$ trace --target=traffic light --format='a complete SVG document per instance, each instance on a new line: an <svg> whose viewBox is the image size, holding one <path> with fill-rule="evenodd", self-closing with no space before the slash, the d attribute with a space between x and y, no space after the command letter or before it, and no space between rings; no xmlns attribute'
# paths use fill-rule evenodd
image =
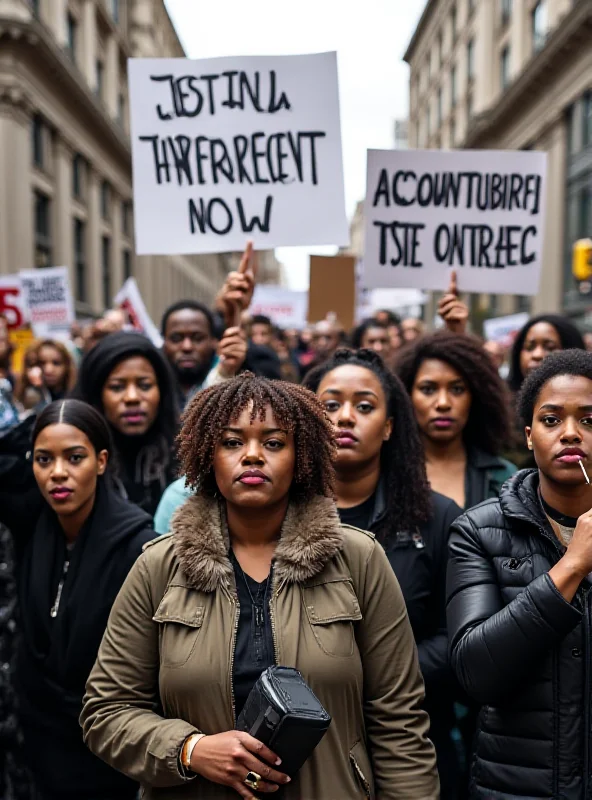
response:
<svg viewBox="0 0 592 800"><path fill-rule="evenodd" d="M582 239L575 242L573 248L572 270L573 274L577 281L590 281L592 277L592 239Z"/></svg>

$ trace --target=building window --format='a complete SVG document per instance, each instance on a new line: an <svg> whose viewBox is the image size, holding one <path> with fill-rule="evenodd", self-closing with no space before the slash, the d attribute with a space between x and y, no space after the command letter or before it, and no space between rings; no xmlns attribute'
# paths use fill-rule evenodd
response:
<svg viewBox="0 0 592 800"><path fill-rule="evenodd" d="M579 222L578 226L579 230L578 234L578 238L588 238L592 232L592 190L588 188L585 188L580 191L579 198Z"/></svg>
<svg viewBox="0 0 592 800"><path fill-rule="evenodd" d="M35 267L46 267L51 265L51 201L49 197L41 192L35 190L34 197L35 254Z"/></svg>
<svg viewBox="0 0 592 800"><path fill-rule="evenodd" d="M572 156L576 151L575 133L574 116L574 107L572 104L565 112L566 133L567 145L567 152L569 156Z"/></svg>
<svg viewBox="0 0 592 800"><path fill-rule="evenodd" d="M111 16L114 22L118 25L120 18L120 7L119 0L110 0L110 10Z"/></svg>
<svg viewBox="0 0 592 800"><path fill-rule="evenodd" d="M40 16L40 10L41 0L30 0L30 4L33 15L37 18L41 17Z"/></svg>
<svg viewBox="0 0 592 800"><path fill-rule="evenodd" d="M512 16L512 12L513 0L501 0L501 22L504 27L508 25Z"/></svg>
<svg viewBox="0 0 592 800"><path fill-rule="evenodd" d="M474 114L474 98L473 93L471 90L467 95L467 115L469 122L473 118Z"/></svg>
<svg viewBox="0 0 592 800"><path fill-rule="evenodd" d="M531 309L531 304L532 298L529 296L521 295L517 297L516 312L525 312L530 313Z"/></svg>
<svg viewBox="0 0 592 800"><path fill-rule="evenodd" d="M468 7L468 17L470 18L474 12L475 10L475 0L468 0L467 9Z"/></svg>
<svg viewBox="0 0 592 800"><path fill-rule="evenodd" d="M455 120L453 117L450 121L450 147L454 149L456 142L456 125Z"/></svg>
<svg viewBox="0 0 592 800"><path fill-rule="evenodd" d="M453 5L450 15L451 25L451 35L452 43L456 42L457 36L457 10L456 5Z"/></svg>
<svg viewBox="0 0 592 800"><path fill-rule="evenodd" d="M475 70L475 44L472 38L467 45L467 76L469 82L474 80Z"/></svg>
<svg viewBox="0 0 592 800"><path fill-rule="evenodd" d="M450 81L451 102L451 106L454 110L457 104L457 73L456 66L452 66Z"/></svg>
<svg viewBox="0 0 592 800"><path fill-rule="evenodd" d="M500 81L502 90L506 89L510 82L510 50L509 46L503 47L500 57Z"/></svg>
<svg viewBox="0 0 592 800"><path fill-rule="evenodd" d="M124 281L128 280L133 275L132 266L132 262L131 253L129 249L124 249L122 252L123 276Z"/></svg>
<svg viewBox="0 0 592 800"><path fill-rule="evenodd" d="M72 60L76 61L77 47L77 21L71 13L67 13L67 50Z"/></svg>
<svg viewBox="0 0 592 800"><path fill-rule="evenodd" d="M122 233L126 236L130 236L131 227L130 222L131 210L130 203L124 200L121 204L121 211L122 215L121 220Z"/></svg>
<svg viewBox="0 0 592 800"><path fill-rule="evenodd" d="M117 117L119 124L123 126L125 122L126 110L126 105L125 96L121 91L118 95L118 108Z"/></svg>
<svg viewBox="0 0 592 800"><path fill-rule="evenodd" d="M104 220L110 220L110 215L111 193L109 182L103 181L101 185L101 198L100 202L101 208L101 215Z"/></svg>
<svg viewBox="0 0 592 800"><path fill-rule="evenodd" d="M100 59L96 59L96 93L99 98L103 100L104 92L104 64Z"/></svg>
<svg viewBox="0 0 592 800"><path fill-rule="evenodd" d="M78 199L82 199L84 192L84 184L85 162L84 158L79 154L74 156L72 163L72 193L74 198Z"/></svg>
<svg viewBox="0 0 592 800"><path fill-rule="evenodd" d="M583 128L582 137L582 141L583 149L592 145L592 91L588 91L584 96L582 106L583 106L582 113Z"/></svg>
<svg viewBox="0 0 592 800"><path fill-rule="evenodd" d="M74 218L74 259L75 269L76 297L79 302L87 302L86 267L86 240L85 223L81 219Z"/></svg>
<svg viewBox="0 0 592 800"><path fill-rule="evenodd" d="M32 122L32 136L33 162L36 167L43 168L45 165L44 138L44 123L42 118L38 115L34 115Z"/></svg>
<svg viewBox="0 0 592 800"><path fill-rule="evenodd" d="M437 125L439 129L442 124L442 119L443 115L442 110L442 90L443 89L439 88L437 94Z"/></svg>
<svg viewBox="0 0 592 800"><path fill-rule="evenodd" d="M111 257L111 244L109 236L103 236L101 242L102 285L103 291L103 304L104 308L109 308L112 302L111 285L111 272L110 267Z"/></svg>
<svg viewBox="0 0 592 800"><path fill-rule="evenodd" d="M548 29L547 10L547 5L546 0L540 0L534 8L531 14L531 24L533 51L537 52L544 46L547 36Z"/></svg>

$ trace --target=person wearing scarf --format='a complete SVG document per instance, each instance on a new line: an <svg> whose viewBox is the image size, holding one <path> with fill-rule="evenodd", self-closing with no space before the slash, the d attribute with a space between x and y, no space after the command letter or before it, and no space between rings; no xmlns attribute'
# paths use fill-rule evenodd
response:
<svg viewBox="0 0 592 800"><path fill-rule="evenodd" d="M23 733L27 766L32 773L40 800L133 800L139 787L92 755L84 745L78 721L86 681L96 657L114 599L143 546L154 537L150 516L120 496L111 481L107 468L112 447L107 426L101 416L89 406L77 400L62 400L50 404L35 421L28 419L0 440L0 521L10 529L16 551L19 634L13 681ZM32 459L26 457L32 424Z"/></svg>

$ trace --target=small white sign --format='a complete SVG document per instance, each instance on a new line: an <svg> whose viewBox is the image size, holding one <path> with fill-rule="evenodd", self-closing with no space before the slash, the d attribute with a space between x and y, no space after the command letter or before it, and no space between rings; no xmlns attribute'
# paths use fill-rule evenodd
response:
<svg viewBox="0 0 592 800"><path fill-rule="evenodd" d="M365 211L364 283L367 288L413 288L444 291L448 285L450 269L455 267L460 291L500 294L535 295L538 290L544 241L546 153L534 151L385 151L369 150L368 155L367 188Z"/></svg>
<svg viewBox="0 0 592 800"><path fill-rule="evenodd" d="M130 276L126 281L114 299L114 306L121 309L127 313L130 325L132 329L146 335L158 349L163 345L162 337L153 322L146 308L137 284L136 279Z"/></svg>
<svg viewBox="0 0 592 800"><path fill-rule="evenodd" d="M257 285L249 311L252 316L258 314L264 315L270 318L274 324L283 329L290 328L304 329L307 325L308 291L294 291L282 287L269 285Z"/></svg>
<svg viewBox="0 0 592 800"><path fill-rule="evenodd" d="M136 246L137 254L211 253L243 250L246 239L253 239L257 250L280 246L343 245L348 243L348 226L345 208L336 52L322 54L289 56L231 57L199 60L179 59L130 59L128 63L130 95Z"/></svg>
<svg viewBox="0 0 592 800"><path fill-rule="evenodd" d="M75 318L73 298L70 290L68 268L61 266L21 271L20 276L23 298L23 304L34 334L38 338L50 337L55 338L68 338L70 333L70 327Z"/></svg>
<svg viewBox="0 0 592 800"><path fill-rule="evenodd" d="M484 336L486 340L499 342L506 346L510 346L517 333L529 321L529 314L525 312L485 320L483 324L484 332Z"/></svg>

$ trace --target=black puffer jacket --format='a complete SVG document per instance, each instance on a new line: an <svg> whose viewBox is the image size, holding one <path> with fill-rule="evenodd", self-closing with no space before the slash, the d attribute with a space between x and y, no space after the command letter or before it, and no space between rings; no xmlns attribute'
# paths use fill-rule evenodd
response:
<svg viewBox="0 0 592 800"><path fill-rule="evenodd" d="M447 585L447 616L452 665L463 688L481 705L472 769L470 798L484 800L503 798L507 800L587 800L592 797L591 722L592 694L592 597L588 581L583 582L572 604L565 602L547 573L566 551L554 535L538 498L539 479L537 470L523 470L506 482L498 500L489 500L466 513L452 525Z"/></svg>

